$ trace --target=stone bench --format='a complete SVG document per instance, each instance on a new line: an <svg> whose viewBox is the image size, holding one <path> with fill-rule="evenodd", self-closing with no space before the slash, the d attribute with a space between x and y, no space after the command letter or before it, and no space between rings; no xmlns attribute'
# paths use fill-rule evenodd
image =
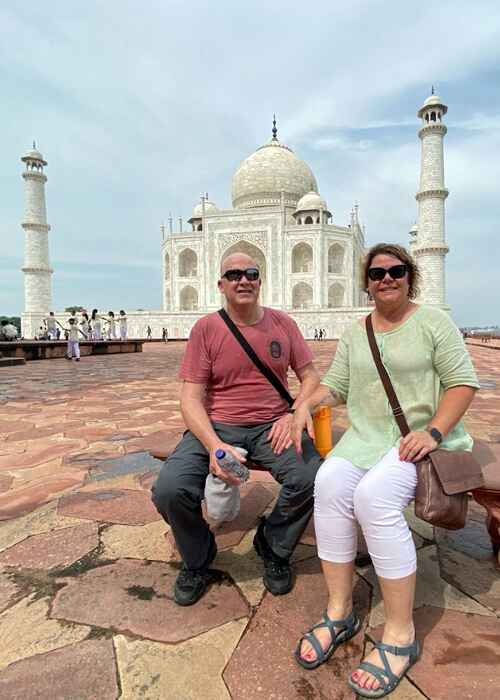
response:
<svg viewBox="0 0 500 700"><path fill-rule="evenodd" d="M477 438L474 442L473 454L481 465L485 479L485 485L480 489L474 490L472 494L474 500L485 508L487 512L486 524L494 552L500 564L500 444L490 443ZM164 431L158 431L144 439L144 449L148 450L152 457L163 461L167 459L180 439L180 434L173 435ZM333 442L335 445L345 431L335 427L332 432ZM247 466L252 470L268 471L261 465L247 460Z"/></svg>

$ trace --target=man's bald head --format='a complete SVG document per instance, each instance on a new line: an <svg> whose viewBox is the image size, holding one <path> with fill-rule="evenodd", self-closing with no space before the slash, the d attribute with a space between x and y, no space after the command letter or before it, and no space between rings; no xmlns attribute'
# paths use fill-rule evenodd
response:
<svg viewBox="0 0 500 700"><path fill-rule="evenodd" d="M246 269L252 267L258 268L257 263L251 257L246 254L242 253L234 253L225 258L221 263L221 267L220 271L221 277L227 270L232 269Z"/></svg>

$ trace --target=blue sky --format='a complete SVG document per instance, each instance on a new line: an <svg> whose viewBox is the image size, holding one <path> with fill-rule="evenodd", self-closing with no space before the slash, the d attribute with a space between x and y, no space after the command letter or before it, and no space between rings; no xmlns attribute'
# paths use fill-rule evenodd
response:
<svg viewBox="0 0 500 700"><path fill-rule="evenodd" d="M203 191L220 207L230 206L231 178L239 162L269 138L273 111L278 115L279 138L310 164L337 223L346 224L353 202L359 201L361 218L367 227L367 245L383 240L408 243L408 231L415 219L420 157L416 112L434 84L449 108L445 144L445 173L450 195L447 201L447 299L459 324L500 324L498 279L500 199L500 7L497 2L406 3L387 1L336 3L331 1L296 4L283 1L242 3L169 0L86 2L4 2L0 5L0 71L2 88L0 190L3 196L0 211L0 313L21 313L23 305L22 255L23 182L21 157L34 139L47 160L47 201L55 309L74 304L103 308L161 308L160 223L170 215L187 219Z"/></svg>

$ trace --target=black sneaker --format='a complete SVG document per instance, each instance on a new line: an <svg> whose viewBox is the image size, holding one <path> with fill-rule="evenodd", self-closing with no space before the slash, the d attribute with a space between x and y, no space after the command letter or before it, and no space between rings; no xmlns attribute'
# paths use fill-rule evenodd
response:
<svg viewBox="0 0 500 700"><path fill-rule="evenodd" d="M263 580L266 588L272 595L283 595L287 593L292 589L293 581L290 565L288 560L280 557L272 551L264 535L264 527L265 521L261 520L253 541L254 547L258 555L263 559L264 567L264 573Z"/></svg>
<svg viewBox="0 0 500 700"><path fill-rule="evenodd" d="M174 599L177 604L183 606L187 606L192 605L200 599L206 590L211 577L209 573L208 568L215 558L217 551L217 547L214 539L212 539L211 547L205 565L198 569L190 569L183 567L176 580L174 587Z"/></svg>

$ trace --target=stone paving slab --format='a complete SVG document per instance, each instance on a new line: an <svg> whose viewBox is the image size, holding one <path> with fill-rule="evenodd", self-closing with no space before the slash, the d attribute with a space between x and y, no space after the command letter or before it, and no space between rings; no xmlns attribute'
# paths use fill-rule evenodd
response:
<svg viewBox="0 0 500 700"><path fill-rule="evenodd" d="M177 606L173 601L173 583L179 571L162 563L122 559L110 565L97 567L75 578L58 579L58 583L66 583L65 587L57 592L52 607L52 618L100 627L153 640L173 643L188 639L234 619L245 617L249 614L248 605L235 587L223 579L211 585L206 595L200 600L195 609Z"/></svg>
<svg viewBox="0 0 500 700"><path fill-rule="evenodd" d="M3 642L0 646L0 671L13 662L56 649L85 639L91 630L88 626L63 623L56 620L48 619L49 609L49 600L45 598L37 600L35 596L25 598L15 605L0 614L0 638Z"/></svg>
<svg viewBox="0 0 500 700"><path fill-rule="evenodd" d="M321 619L327 600L327 591L317 558L305 560L297 565L297 580L293 591L286 596L276 597L267 594L254 615L244 636L233 655L224 673L224 679L234 700L253 700L260 697L276 700L286 700L321 697L355 698L344 681L360 660L363 650L363 634L362 630L351 640L340 647L330 660L313 672L301 668L293 659L293 652L300 636L315 622ZM355 607L365 619L369 607L370 589L364 581L357 579L354 591Z"/></svg>
<svg viewBox="0 0 500 700"><path fill-rule="evenodd" d="M230 700L231 697L222 678L222 674L247 624L247 618L228 623L175 646L157 644L153 642L127 639L124 635L115 636L115 640L123 697L129 699L142 698L146 700Z"/></svg>
<svg viewBox="0 0 500 700"><path fill-rule="evenodd" d="M150 523L161 518L151 501L150 495L144 492L122 489L103 489L99 491L80 493L74 493L60 499L58 511L60 515L119 524L137 525Z"/></svg>
<svg viewBox="0 0 500 700"><path fill-rule="evenodd" d="M0 674L0 697L11 700L39 700L43 699L58 700L116 700L119 696L113 644L111 640L89 640L63 647L54 651L36 655L12 664Z"/></svg>
<svg viewBox="0 0 500 700"><path fill-rule="evenodd" d="M54 568L66 567L95 549L99 545L98 528L97 523L91 522L44 534L34 535L4 551L0 555L0 566L50 570Z"/></svg>

